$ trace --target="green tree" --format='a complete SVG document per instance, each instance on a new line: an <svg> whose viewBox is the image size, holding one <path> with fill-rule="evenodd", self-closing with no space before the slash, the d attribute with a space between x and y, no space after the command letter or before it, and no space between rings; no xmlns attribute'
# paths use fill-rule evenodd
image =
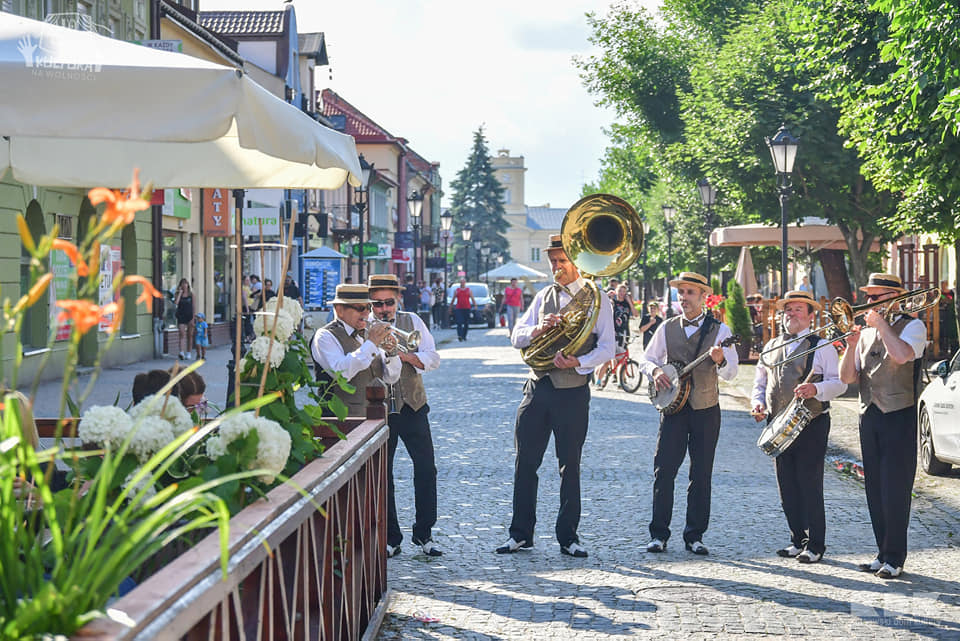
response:
<svg viewBox="0 0 960 641"><path fill-rule="evenodd" d="M495 176L482 126L473 135L473 146L465 165L451 184L453 192L450 211L453 216L453 241L454 260L469 266L471 270L480 273L483 269L476 269L476 251L473 244L478 241L491 249L491 259L501 254L506 261L510 256L508 242L504 234L508 229L503 202L503 187ZM463 243L461 231L468 223L472 229L471 241Z"/></svg>
<svg viewBox="0 0 960 641"><path fill-rule="evenodd" d="M727 286L727 297L724 302L726 323L734 334L739 334L741 341L741 345L749 346L751 342L753 329L752 322L746 304L743 288L736 280L731 279ZM740 351L741 355L747 351Z"/></svg>

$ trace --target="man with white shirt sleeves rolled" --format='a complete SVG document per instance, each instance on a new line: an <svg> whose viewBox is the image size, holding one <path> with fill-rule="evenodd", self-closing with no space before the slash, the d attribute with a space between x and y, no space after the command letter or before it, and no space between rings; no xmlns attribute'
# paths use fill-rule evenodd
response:
<svg viewBox="0 0 960 641"><path fill-rule="evenodd" d="M553 361L554 367L546 370L532 370L524 388L523 398L518 409L515 430L516 459L513 498L513 515L509 531L510 538L495 551L502 554L533 547L539 468L552 432L554 436L561 480L560 507L555 528L556 537L563 554L581 558L587 557L587 549L580 543L577 533L581 511L580 488L580 461L588 427L590 394L588 380L594 368L613 358L616 349L611 302L602 294L598 318L590 339L580 350L568 356L558 349ZM552 235L546 251L556 280L555 284L541 290L518 321L511 335L512 346L519 349L529 346L532 340L560 322L563 308L584 286L585 281L564 251L560 235Z"/></svg>
<svg viewBox="0 0 960 641"><path fill-rule="evenodd" d="M713 292L705 276L692 272L683 272L668 285L676 288L682 313L663 322L653 335L640 362L641 369L659 389L668 389L672 383L660 366L673 361L689 364L706 351L711 356L691 372L692 386L689 398L683 407L674 414L662 415L654 461L653 511L649 528L651 539L646 549L651 552L664 552L670 535L669 527L673 510L675 477L688 450L690 455L689 478L687 493L686 525L683 534L686 549L698 555L708 555L708 550L701 540L708 526L710 511L712 469L721 423L719 403L718 375L726 380L734 379L738 370L737 351L731 347L721 347L720 343L732 335L729 328L704 312L705 298Z"/></svg>
<svg viewBox="0 0 960 641"><path fill-rule="evenodd" d="M381 324L368 329L367 324L371 303L366 285L345 284L337 286L335 298L332 302L335 319L316 331L311 341L311 351L318 380L333 381L333 373L339 373L356 389L351 395L335 385L332 392L347 405L349 416L366 416L366 388L380 378L386 384L396 383L400 376L402 363L397 356L389 356L379 347L391 332L389 325Z"/></svg>
<svg viewBox="0 0 960 641"><path fill-rule="evenodd" d="M791 544L776 551L778 556L797 559L800 563L815 563L821 560L825 550L825 520L823 490L824 462L830 425L829 402L844 392L847 386L839 379L839 359L836 349L831 346L822 346L806 356L783 362L797 351L815 350L822 338L810 332L811 323L821 306L808 291L797 290L788 292L777 303L777 310L782 312L784 333L767 343L762 351L770 353L757 365L752 393L753 415L758 422L765 419L768 423L785 410L795 398L800 398L813 417L796 438L775 460L776 477L782 506L791 534Z"/></svg>
<svg viewBox="0 0 960 641"><path fill-rule="evenodd" d="M878 551L877 557L870 562L860 564L859 568L884 579L900 577L907 553L907 537L912 493L917 461L917 404L920 369L927 338L926 328L923 322L906 314L885 314L883 306L867 310L863 321L867 327L855 326L846 340L847 348L840 362L840 376L845 383L859 383L860 415L859 431L864 470L865 493ZM861 289L870 303L881 302L906 292L899 277L893 274L873 273Z"/></svg>
<svg viewBox="0 0 960 641"><path fill-rule="evenodd" d="M440 360L433 337L415 310L408 312L397 311L402 289L395 274L373 274L367 279L373 310L372 320L390 324L406 333L417 331L420 335L420 342L416 349L396 353L403 364L398 382L390 387L388 459L387 554L389 558L400 553L403 538L397 515L393 466L398 443L402 440L412 461L415 504L415 521L413 527L412 540L427 556L442 556L442 551L432 539L432 529L437 519L437 474L434 449L428 417L429 408L421 374L439 368Z"/></svg>

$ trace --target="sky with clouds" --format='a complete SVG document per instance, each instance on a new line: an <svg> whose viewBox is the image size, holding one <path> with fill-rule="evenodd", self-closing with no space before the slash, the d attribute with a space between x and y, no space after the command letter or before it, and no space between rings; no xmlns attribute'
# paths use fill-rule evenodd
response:
<svg viewBox="0 0 960 641"><path fill-rule="evenodd" d="M526 204L567 207L577 200L582 184L596 178L607 141L602 130L614 121L614 112L594 106L594 98L586 92L571 58L591 54L585 12L604 14L613 0L489 0L483 4L451 0L355 0L351 2L299 0L294 3L300 32L324 31L331 65L317 74L317 87L330 87L394 135L407 138L413 149L428 160L439 162L447 205L451 193L450 184L470 153L473 132L483 125L492 156L502 147L526 158ZM283 5L267 0L200 0L201 11L248 9L269 10ZM635 5L656 6L657 0L632 0Z"/></svg>

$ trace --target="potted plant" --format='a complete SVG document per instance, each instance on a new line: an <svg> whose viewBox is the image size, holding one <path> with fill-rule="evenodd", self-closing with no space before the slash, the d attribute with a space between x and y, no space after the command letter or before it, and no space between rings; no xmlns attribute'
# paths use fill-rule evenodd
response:
<svg viewBox="0 0 960 641"><path fill-rule="evenodd" d="M734 279L728 283L727 292L727 297L724 303L726 323L734 334L739 334L741 339L737 347L739 361L744 362L749 361L752 332L752 325L749 312L747 308L743 288Z"/></svg>

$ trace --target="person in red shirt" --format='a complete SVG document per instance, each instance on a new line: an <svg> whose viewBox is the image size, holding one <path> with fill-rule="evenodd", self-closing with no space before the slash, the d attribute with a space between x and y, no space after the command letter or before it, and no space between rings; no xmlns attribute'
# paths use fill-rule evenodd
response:
<svg viewBox="0 0 960 641"><path fill-rule="evenodd" d="M516 278L512 278L509 286L505 288L501 311L506 310L507 321L509 332L512 334L516 320L522 311L523 305L523 297L521 288L518 287L518 282Z"/></svg>
<svg viewBox="0 0 960 641"><path fill-rule="evenodd" d="M460 287L454 291L453 298L454 315L457 326L458 341L466 341L470 314L471 309L476 306L476 302L471 290L467 287L465 278L461 278L460 283Z"/></svg>

